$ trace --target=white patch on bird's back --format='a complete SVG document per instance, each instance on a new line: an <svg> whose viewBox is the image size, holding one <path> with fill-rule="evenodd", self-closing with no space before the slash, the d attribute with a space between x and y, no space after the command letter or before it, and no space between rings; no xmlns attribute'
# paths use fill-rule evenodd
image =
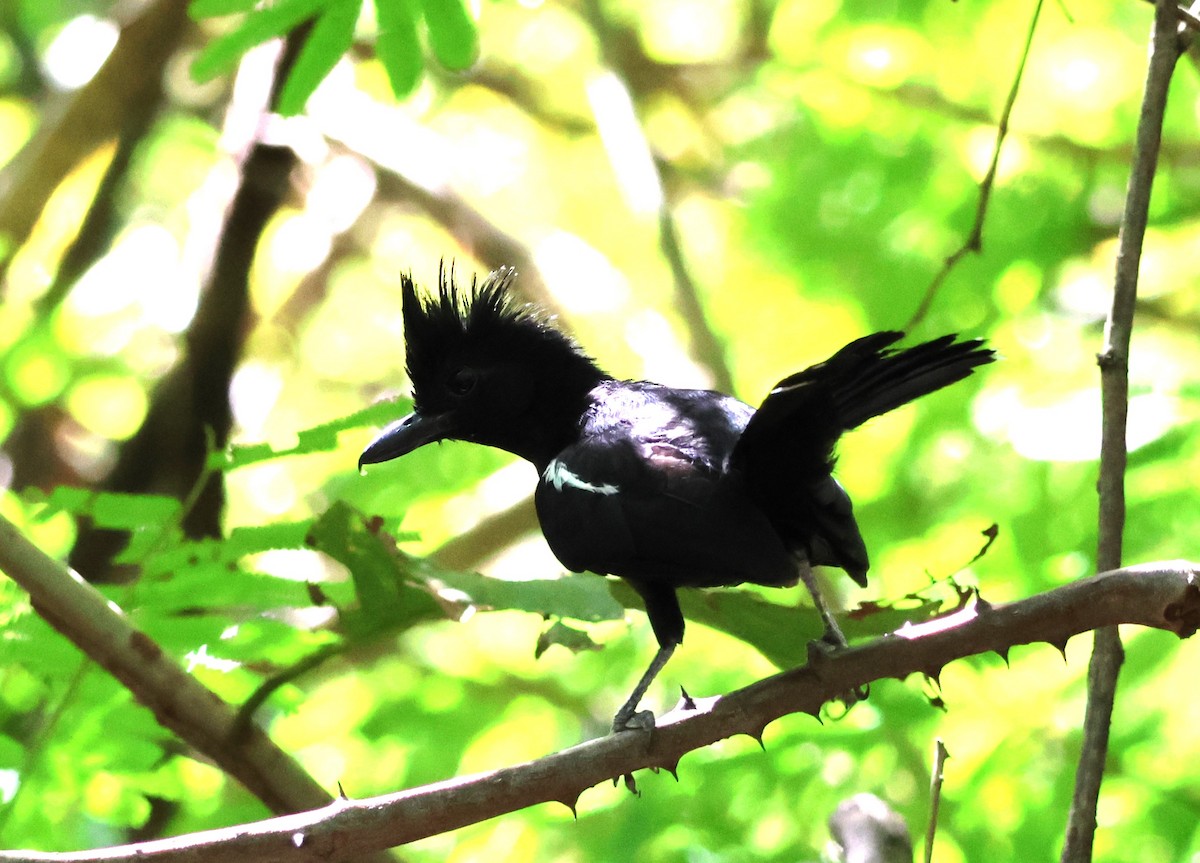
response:
<svg viewBox="0 0 1200 863"><path fill-rule="evenodd" d="M560 459L554 459L548 465L542 476L545 481L553 485L557 491L561 491L566 486L593 493L605 495L610 495L618 492L617 486L610 484L594 484L588 482L567 468Z"/></svg>

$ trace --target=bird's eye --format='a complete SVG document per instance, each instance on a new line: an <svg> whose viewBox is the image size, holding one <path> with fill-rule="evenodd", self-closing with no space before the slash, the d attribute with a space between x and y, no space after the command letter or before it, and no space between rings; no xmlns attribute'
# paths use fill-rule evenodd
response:
<svg viewBox="0 0 1200 863"><path fill-rule="evenodd" d="M457 396L463 396L469 393L475 386L477 379L477 375L475 371L468 369L459 369L450 377L447 383L447 387L451 393Z"/></svg>

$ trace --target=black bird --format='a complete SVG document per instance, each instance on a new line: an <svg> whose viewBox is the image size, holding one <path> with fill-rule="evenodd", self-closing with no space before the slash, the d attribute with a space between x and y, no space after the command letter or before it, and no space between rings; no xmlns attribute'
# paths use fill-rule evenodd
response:
<svg viewBox="0 0 1200 863"><path fill-rule="evenodd" d="M684 636L684 622L675 589L748 583L785 587L803 579L826 623L829 641L846 644L816 587L810 565L838 566L864 587L869 559L846 493L833 477L835 445L841 434L877 416L962 379L995 357L979 340L960 341L952 334L901 351L890 348L904 334L885 331L853 341L826 361L781 380L758 409L715 391L679 389L643 381L621 381L609 376L569 338L529 307L516 304L506 294L516 271L504 267L465 293L441 272L438 293L423 300L410 277L401 278L407 370L413 385L414 413L384 429L361 454L359 466L394 459L432 442L453 438L497 447L529 460L541 474L534 498L542 530L552 551L567 569L621 576L642 598L660 650L614 720L614 731L628 728L643 694Z"/></svg>

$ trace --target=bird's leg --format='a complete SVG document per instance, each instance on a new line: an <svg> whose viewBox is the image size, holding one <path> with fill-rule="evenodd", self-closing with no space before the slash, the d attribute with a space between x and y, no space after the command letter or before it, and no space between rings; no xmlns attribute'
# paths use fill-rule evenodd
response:
<svg viewBox="0 0 1200 863"><path fill-rule="evenodd" d="M810 643L810 648L815 648L827 654L831 651L848 647L848 643L818 588L815 575L808 560L804 558L799 558L799 575L811 594L815 607L825 624L825 632L821 639ZM851 690L840 697L848 709L856 703L866 699L869 692L868 687L863 686Z"/></svg>
<svg viewBox="0 0 1200 863"><path fill-rule="evenodd" d="M825 632L821 640L834 648L847 648L848 643L823 597L817 584L816 577L808 560L802 557L798 557L798 564L799 576L808 590L813 600L815 607L825 626Z"/></svg>
<svg viewBox="0 0 1200 863"><path fill-rule="evenodd" d="M637 707L648 688L670 658L676 647L676 642L669 642L658 650L652 661L627 700L617 712L612 723L613 733L641 728L654 728L654 714L649 711L636 712Z"/></svg>

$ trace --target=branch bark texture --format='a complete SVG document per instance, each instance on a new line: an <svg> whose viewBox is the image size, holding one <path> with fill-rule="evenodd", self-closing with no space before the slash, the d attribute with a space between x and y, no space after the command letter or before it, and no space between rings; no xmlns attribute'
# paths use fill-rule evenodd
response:
<svg viewBox="0 0 1200 863"><path fill-rule="evenodd" d="M45 555L4 518L0 516L0 569L29 593L36 612L130 690L137 700L153 712L157 721L248 788L274 812L295 812L327 804L332 798L290 756L276 747L262 731L251 726L240 739L233 739L234 713L217 695L193 678L144 633L132 626L116 606L74 572Z"/></svg>
<svg viewBox="0 0 1200 863"><path fill-rule="evenodd" d="M722 697L696 698L660 718L654 730L610 735L528 763L393 794L356 801L341 799L315 811L181 837L82 853L0 852L0 863L90 863L94 861L139 861L143 863L191 863L219 859L224 863L290 861L341 861L462 827L539 803L558 802L573 809L584 789L649 767L675 771L683 754L740 733L760 739L766 724L791 713L817 714L824 702L872 681L923 673L936 676L951 661L987 651L1005 655L1013 645L1046 641L1062 649L1071 636L1097 627L1129 623L1169 630L1187 638L1200 626L1200 562L1173 561L1104 573L1019 602L993 608L984 601L947 617L915 626L831 656L816 651L805 666L780 673Z"/></svg>
<svg viewBox="0 0 1200 863"><path fill-rule="evenodd" d="M1124 481L1127 466L1126 435L1128 407L1128 364L1140 264L1171 76L1182 51L1175 0L1157 0L1148 72L1137 131L1135 149L1119 237L1113 298L1105 330L1105 344L1098 358L1101 372L1102 428L1100 471L1098 483L1099 505L1097 568L1104 570L1120 567L1126 511ZM1084 721L1084 735L1062 855L1062 863L1084 863L1091 860L1099 794L1108 747L1109 734L1119 672L1123 659L1123 648L1115 627L1097 631L1088 674L1088 698Z"/></svg>
<svg viewBox="0 0 1200 863"><path fill-rule="evenodd" d="M158 102L155 96L163 70L188 26L185 0L160 0L140 7L136 15L123 26L116 46L95 76L79 91L63 96L32 140L0 175L0 234L7 234L15 245L26 240L54 189L80 160L107 141L119 137L133 115Z"/></svg>

